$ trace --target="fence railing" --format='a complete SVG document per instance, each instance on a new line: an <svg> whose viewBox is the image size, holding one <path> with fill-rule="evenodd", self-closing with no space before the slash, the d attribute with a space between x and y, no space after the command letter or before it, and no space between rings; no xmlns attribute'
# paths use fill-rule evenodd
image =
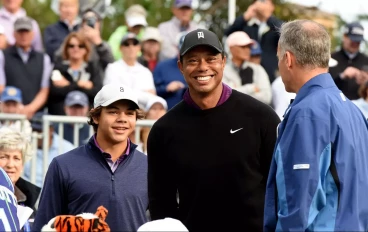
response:
<svg viewBox="0 0 368 232"><path fill-rule="evenodd" d="M49 164L49 153L50 137L44 135L49 135L50 131L50 125L57 126L58 128L59 141L58 154L62 154L65 152L62 146L62 141L64 138L64 124L73 124L73 143L75 147L79 146L79 126L87 123L88 117L64 116L48 115L44 115L42 122L42 133L33 132L31 136L31 142L33 154L32 155L30 172L30 181L35 184L36 182L36 169L42 167L37 167L37 158L38 139L42 138L42 151L43 155L42 158L43 168L42 166L43 173L42 177L44 178L47 172ZM25 122L27 119L25 115L11 114L4 114L0 113L0 121L12 122L20 120L21 124L21 131L24 132L25 126ZM155 121L156 120L138 120L136 124L135 137L135 141L140 141L142 127L152 127ZM92 125L89 132L91 137L94 133Z"/></svg>

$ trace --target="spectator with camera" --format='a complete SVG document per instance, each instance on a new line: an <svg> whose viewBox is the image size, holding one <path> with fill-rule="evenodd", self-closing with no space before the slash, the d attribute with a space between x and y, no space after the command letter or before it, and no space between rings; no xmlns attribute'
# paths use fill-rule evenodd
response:
<svg viewBox="0 0 368 232"><path fill-rule="evenodd" d="M55 68L51 77L50 92L48 100L48 109L50 114L57 115L65 115L64 108L64 103L66 95L73 90L78 90L84 92L89 97L89 101L92 102L94 97L102 86L102 79L94 63L87 61L91 51L90 45L85 37L80 32L73 32L66 38L62 47L63 62L55 64Z"/></svg>
<svg viewBox="0 0 368 232"><path fill-rule="evenodd" d="M359 51L361 42L364 41L364 29L362 25L356 21L345 26L344 33L342 41L341 49L330 56L338 62L338 65L332 68L329 71L335 82L338 88L343 92L345 96L351 100L355 100L359 98L358 91L361 84L368 80L367 75L363 70L364 68L367 72L368 68L364 67L368 64L368 57L364 54Z"/></svg>
<svg viewBox="0 0 368 232"><path fill-rule="evenodd" d="M44 34L44 39L46 52L50 57L53 62L55 53L60 47L64 40L68 35L70 33L79 29L78 10L79 12L79 0L59 0L59 9L60 15L59 21L54 24L50 25L45 29Z"/></svg>
<svg viewBox="0 0 368 232"><path fill-rule="evenodd" d="M278 62L276 54L279 37L278 28L280 28L282 21L275 17L273 14L275 7L272 0L254 0L253 2L244 13L244 14L236 18L234 22L230 27L225 30L225 35L228 36L236 31L243 31L247 33L251 39L255 40L260 43L262 51L261 60L261 64L266 71L269 77L271 84L276 77L276 72L278 68Z"/></svg>
<svg viewBox="0 0 368 232"><path fill-rule="evenodd" d="M91 49L90 54L88 57L88 62L95 64L95 67L101 78L103 80L105 70L108 64L114 62L114 58L110 46L101 38L101 26L102 18L97 12L92 9L86 9L82 14L82 21L78 32L83 35L86 39L88 44ZM62 62L62 48L61 46L57 52L56 51L55 58L55 63L59 63Z"/></svg>

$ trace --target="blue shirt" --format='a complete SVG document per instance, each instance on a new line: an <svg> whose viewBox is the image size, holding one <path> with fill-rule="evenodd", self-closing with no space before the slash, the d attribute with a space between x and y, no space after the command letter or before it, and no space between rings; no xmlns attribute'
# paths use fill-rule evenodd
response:
<svg viewBox="0 0 368 232"><path fill-rule="evenodd" d="M167 92L166 87L173 81L178 81L182 82L185 86L187 85L184 78L177 65L178 58L176 57L158 63L153 73L154 82L156 87L157 95L163 98L167 101L168 109L170 109L182 100L185 89L182 89L175 92Z"/></svg>
<svg viewBox="0 0 368 232"><path fill-rule="evenodd" d="M330 74L323 73L305 83L286 112L284 119L278 128L278 137L270 170L267 184L264 217L264 231L366 231L368 227L368 152L368 125L367 121L359 110L336 86Z"/></svg>
<svg viewBox="0 0 368 232"><path fill-rule="evenodd" d="M60 142L60 136L55 133L53 133L53 139L50 149L49 147L48 159L49 165L53 159L59 155L74 149L74 145L64 139L61 140L61 145ZM40 187L44 186L43 185L43 151L40 149L37 150L36 173L36 182L35 184ZM31 178L31 162L33 161L30 161L24 164L24 175L25 179L30 180ZM61 153L59 153L59 149L60 145L63 148Z"/></svg>

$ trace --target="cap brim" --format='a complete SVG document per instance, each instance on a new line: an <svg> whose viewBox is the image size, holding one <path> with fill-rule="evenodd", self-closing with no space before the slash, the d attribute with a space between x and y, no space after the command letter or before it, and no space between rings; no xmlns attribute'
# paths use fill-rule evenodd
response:
<svg viewBox="0 0 368 232"><path fill-rule="evenodd" d="M359 42L364 41L364 36L360 35L348 35L348 36L351 40L355 42Z"/></svg>
<svg viewBox="0 0 368 232"><path fill-rule="evenodd" d="M134 40L138 42L139 43L141 42L137 39L139 38L125 38L127 39L123 39L120 44L121 45L125 42L129 40Z"/></svg>
<svg viewBox="0 0 368 232"><path fill-rule="evenodd" d="M22 103L22 102L19 98L15 97L14 97L8 96L10 97L3 97L1 100L1 102L12 101L19 102L17 103Z"/></svg>
<svg viewBox="0 0 368 232"><path fill-rule="evenodd" d="M144 27L148 25L148 24L145 18L141 17L143 18L139 17L139 18L137 17L135 18L127 19L127 23L129 27L139 26L143 26Z"/></svg>
<svg viewBox="0 0 368 232"><path fill-rule="evenodd" d="M32 29L32 27L24 26L20 26L13 29L16 31L24 30L31 31Z"/></svg>
<svg viewBox="0 0 368 232"><path fill-rule="evenodd" d="M179 4L174 7L178 8L187 7L192 8L192 5L187 3L182 3L184 4Z"/></svg>
<svg viewBox="0 0 368 232"><path fill-rule="evenodd" d="M207 46L213 48L220 53L221 53L224 51L212 45L208 44L195 44L197 45L193 45L188 48L181 53L180 56L183 56L192 49L198 46Z"/></svg>
<svg viewBox="0 0 368 232"><path fill-rule="evenodd" d="M70 102L66 103L68 104L64 104L69 107L70 106L79 105L85 107L89 106L88 105L87 103L87 105L82 103L79 101L72 101Z"/></svg>
<svg viewBox="0 0 368 232"><path fill-rule="evenodd" d="M116 98L113 98L101 104L101 106L105 107L117 101L122 100L127 100L132 102L137 109L139 109L139 107L138 103L133 100L125 98L118 97L114 97Z"/></svg>

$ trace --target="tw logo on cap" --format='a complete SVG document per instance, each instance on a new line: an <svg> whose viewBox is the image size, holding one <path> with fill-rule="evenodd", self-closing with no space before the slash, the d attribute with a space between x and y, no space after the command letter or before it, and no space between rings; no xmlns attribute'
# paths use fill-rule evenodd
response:
<svg viewBox="0 0 368 232"><path fill-rule="evenodd" d="M198 38L198 39L203 38L204 38L204 33L202 32L197 32Z"/></svg>

